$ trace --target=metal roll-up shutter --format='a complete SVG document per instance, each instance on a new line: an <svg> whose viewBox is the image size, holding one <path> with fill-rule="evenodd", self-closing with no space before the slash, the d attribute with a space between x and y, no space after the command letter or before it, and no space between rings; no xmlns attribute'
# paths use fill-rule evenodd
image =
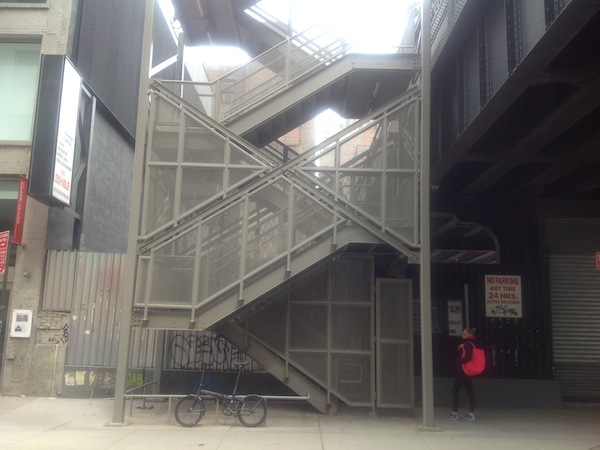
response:
<svg viewBox="0 0 600 450"><path fill-rule="evenodd" d="M587 219L548 219L544 221L545 235L549 253L554 359L554 376L560 382L563 401L600 401L600 270L597 269L596 252L600 252L600 220Z"/></svg>

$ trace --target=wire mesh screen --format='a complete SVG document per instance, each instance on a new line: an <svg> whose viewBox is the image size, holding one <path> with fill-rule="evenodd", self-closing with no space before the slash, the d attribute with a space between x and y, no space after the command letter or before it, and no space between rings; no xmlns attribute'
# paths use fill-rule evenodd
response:
<svg viewBox="0 0 600 450"><path fill-rule="evenodd" d="M381 367L380 385L378 391L381 397L380 407L387 404L397 406L411 406L412 402L411 394L412 380L412 368L409 362L412 355L409 347L403 344L383 344L379 347Z"/></svg>
<svg viewBox="0 0 600 450"><path fill-rule="evenodd" d="M412 407L414 403L413 362L412 301L412 286L410 280L377 279L377 351L378 369L377 404L381 407Z"/></svg>
<svg viewBox="0 0 600 450"><path fill-rule="evenodd" d="M325 270L321 270L315 274L308 280L301 283L290 290L290 301L328 301L329 283L329 271Z"/></svg>
<svg viewBox="0 0 600 450"><path fill-rule="evenodd" d="M217 136L203 126L194 119L186 115L185 120L185 128L184 145L183 162L190 163L223 164L225 161L225 142L223 137Z"/></svg>
<svg viewBox="0 0 600 450"><path fill-rule="evenodd" d="M288 226L289 186L287 182L280 181L249 197L249 202L246 251L246 273L250 273L265 264L275 259L286 251L288 238Z"/></svg>
<svg viewBox="0 0 600 450"><path fill-rule="evenodd" d="M146 215L146 222L145 233L149 234L167 225L173 220L174 214L174 203L176 183L176 176L177 172L176 168L170 167L148 167L146 184L147 188Z"/></svg>
<svg viewBox="0 0 600 450"><path fill-rule="evenodd" d="M327 349L328 316L326 305L291 304L290 307L290 314L292 319L290 322L290 343L289 345L291 349Z"/></svg>
<svg viewBox="0 0 600 450"><path fill-rule="evenodd" d="M350 402L357 403L369 404L372 397L371 392L371 355L361 355L333 354L331 359L332 361L332 381L333 389L337 391L349 400Z"/></svg>
<svg viewBox="0 0 600 450"><path fill-rule="evenodd" d="M318 204L312 199L305 194L297 190L294 190L293 212L294 216L293 235L292 245L295 246L303 242L308 238L315 235L333 224L333 214Z"/></svg>
<svg viewBox="0 0 600 450"><path fill-rule="evenodd" d="M351 173L340 171L340 183L342 192L347 192L347 197L350 202L358 207L367 214L378 221L382 221L382 174L364 173Z"/></svg>
<svg viewBox="0 0 600 450"><path fill-rule="evenodd" d="M413 245L418 245L418 205L417 201L418 187L419 142L418 137L420 126L418 114L418 101L412 100L390 108L388 113L378 116L374 119L357 124L333 137L334 141L325 143L321 149L317 147L313 157L300 164L301 172L321 188L321 192L351 205L359 215L364 215L368 220L380 223L380 227L404 242Z"/></svg>
<svg viewBox="0 0 600 450"><path fill-rule="evenodd" d="M379 337L382 339L404 339L409 340L412 336L411 329L413 317L408 311L412 311L412 299L408 292L409 288L407 285L401 285L389 283L379 283L378 288L380 321L379 330Z"/></svg>
<svg viewBox="0 0 600 450"><path fill-rule="evenodd" d="M417 153L417 139L418 127L417 122L418 118L416 115L418 112L417 103L408 103L407 106L393 113L388 117L387 136L387 144L388 150L386 154L387 158L387 167L398 169L412 169L416 168L418 162Z"/></svg>
<svg viewBox="0 0 600 450"><path fill-rule="evenodd" d="M267 169L267 161L259 155L258 151L216 130L218 126L213 123L192 115L189 111L182 112L184 107L177 106L158 93L153 94L152 122L147 151L147 165L144 189L145 193L144 200L143 230L144 236L150 236L171 225L183 217L187 216L232 190L238 185Z"/></svg>
<svg viewBox="0 0 600 450"><path fill-rule="evenodd" d="M347 255L314 270L298 283L283 290L278 299L249 319L249 332L283 356L287 355L291 363L308 376L314 379L348 403L362 405L372 402L373 324L372 286L373 282L373 263L371 257Z"/></svg>
<svg viewBox="0 0 600 450"><path fill-rule="evenodd" d="M331 326L332 340L331 345L334 350L362 350L369 351L371 348L371 305L367 303L367 306L344 306L334 305L332 308Z"/></svg>
<svg viewBox="0 0 600 450"><path fill-rule="evenodd" d="M251 316L249 320L248 328L251 333L267 344L281 353L285 353L287 338L287 303L285 298L271 303L260 311L260 314Z"/></svg>
<svg viewBox="0 0 600 450"><path fill-rule="evenodd" d="M151 129L153 142L148 155L148 162L176 162L178 157L177 153L178 147L180 120L181 111L169 102L157 96L153 96L153 116L154 120L151 124Z"/></svg>
<svg viewBox="0 0 600 450"><path fill-rule="evenodd" d="M220 100L218 120L232 115L248 107L256 102L266 100L269 95L285 85L286 49L285 45L279 45L245 65L226 75L221 81L222 94Z"/></svg>
<svg viewBox="0 0 600 450"><path fill-rule="evenodd" d="M327 383L327 368L328 354L324 352L320 353L314 352L306 352L290 351L289 354L290 360L304 368L308 374L317 379L326 385Z"/></svg>
<svg viewBox="0 0 600 450"><path fill-rule="evenodd" d="M331 299L334 302L362 302L371 303L371 288L369 284L371 278L372 268L372 261L367 258L345 258L338 261L332 268L332 276Z"/></svg>
<svg viewBox="0 0 600 450"><path fill-rule="evenodd" d="M418 221L417 215L416 200L414 195L416 182L416 174L401 174L387 173L385 197L386 197L385 225L409 242L416 241L417 230L416 225Z"/></svg>
<svg viewBox="0 0 600 450"><path fill-rule="evenodd" d="M199 287L201 299L205 299L215 294L236 281L240 278L240 263L242 248L242 242L244 207L242 203L230 208L202 225L201 230L202 241L201 245Z"/></svg>
<svg viewBox="0 0 600 450"><path fill-rule="evenodd" d="M192 291L195 259L194 255L196 248L197 229L193 229L155 252L152 267L152 279L150 303L169 304L192 304Z"/></svg>

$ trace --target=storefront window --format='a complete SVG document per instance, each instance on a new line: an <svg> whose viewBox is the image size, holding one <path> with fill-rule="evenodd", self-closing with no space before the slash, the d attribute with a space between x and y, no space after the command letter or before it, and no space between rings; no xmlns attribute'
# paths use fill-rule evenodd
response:
<svg viewBox="0 0 600 450"><path fill-rule="evenodd" d="M34 43L0 43L0 106L0 141L6 140L13 141L30 141L34 112L34 108L39 71L40 51L41 45Z"/></svg>

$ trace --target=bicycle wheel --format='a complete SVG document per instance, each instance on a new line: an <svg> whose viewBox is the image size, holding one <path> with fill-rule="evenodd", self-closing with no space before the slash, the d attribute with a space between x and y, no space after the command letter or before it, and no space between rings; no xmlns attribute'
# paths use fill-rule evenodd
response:
<svg viewBox="0 0 600 450"><path fill-rule="evenodd" d="M266 399L258 395L251 394L242 398L237 406L237 417L244 426L249 427L256 427L262 424L266 420L267 410Z"/></svg>
<svg viewBox="0 0 600 450"><path fill-rule="evenodd" d="M205 407L202 399L194 395L191 394L180 399L175 408L175 418L180 425L184 427L191 427L197 424L205 414Z"/></svg>

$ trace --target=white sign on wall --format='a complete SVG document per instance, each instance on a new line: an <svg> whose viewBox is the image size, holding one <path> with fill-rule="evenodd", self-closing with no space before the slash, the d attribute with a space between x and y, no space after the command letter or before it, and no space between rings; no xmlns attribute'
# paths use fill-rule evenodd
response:
<svg viewBox="0 0 600 450"><path fill-rule="evenodd" d="M485 275L486 317L516 318L522 318L521 276L493 275Z"/></svg>
<svg viewBox="0 0 600 450"><path fill-rule="evenodd" d="M17 338L30 338L31 335L33 310L13 310L11 327L10 332L10 336Z"/></svg>
<svg viewBox="0 0 600 450"><path fill-rule="evenodd" d="M461 336L463 331L462 306L462 302L459 300L448 301L448 316L449 336Z"/></svg>
<svg viewBox="0 0 600 450"><path fill-rule="evenodd" d="M65 59L59 115L58 131L56 147L55 167L52 185L52 196L64 203L70 205L73 164L80 94L81 82L81 77L69 61Z"/></svg>

